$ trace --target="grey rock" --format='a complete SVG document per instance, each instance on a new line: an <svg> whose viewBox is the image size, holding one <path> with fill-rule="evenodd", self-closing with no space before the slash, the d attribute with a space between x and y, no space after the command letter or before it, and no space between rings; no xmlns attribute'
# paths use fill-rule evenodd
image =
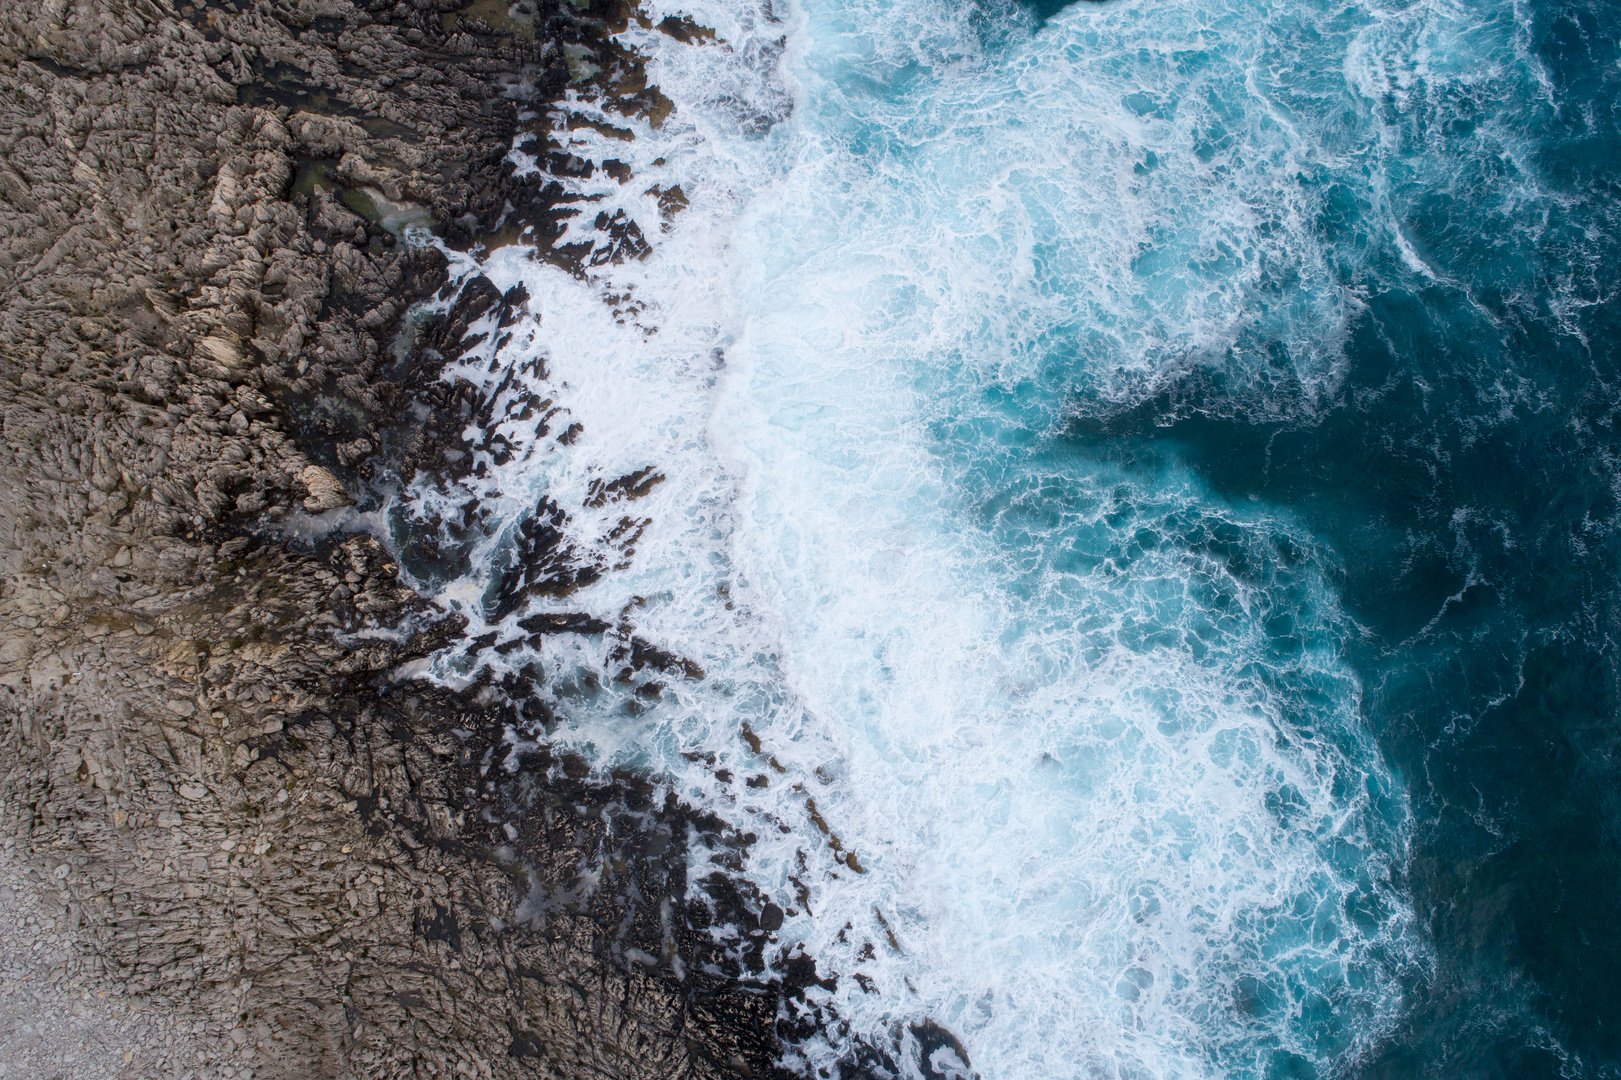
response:
<svg viewBox="0 0 1621 1080"><path fill-rule="evenodd" d="M373 429L401 391L381 374L402 311L443 284L443 256L402 244L343 204L336 187L363 184L396 203L429 207L442 238L464 246L514 206L546 207L503 166L519 116L493 80L526 69L558 88L568 77L559 42L465 18L452 0L383 7L349 0L174 6L142 0L67 0L0 9L0 734L0 879L24 927L0 926L0 1056L20 1075L728 1077L769 1071L777 997L766 980L705 974L704 941L663 928L658 903L683 903L687 830L724 831L629 784L596 788L539 758L485 785L453 731L501 728L495 707L475 697L379 689L457 630L398 582L398 570L374 540L353 535L316 553L276 543L272 525L292 512L346 506L381 442ZM614 49L607 29L544 4L545 24L605 52ZM574 892L584 860L600 875L628 874L638 887ZM303 434L309 401L356 427ZM627 111L669 108L630 77ZM667 842L642 846L635 829L655 830ZM389 631L363 639L333 629Z"/></svg>

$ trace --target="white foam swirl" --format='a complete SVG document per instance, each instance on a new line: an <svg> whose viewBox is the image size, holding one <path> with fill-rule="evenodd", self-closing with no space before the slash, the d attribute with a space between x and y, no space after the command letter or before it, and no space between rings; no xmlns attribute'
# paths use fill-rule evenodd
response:
<svg viewBox="0 0 1621 1080"><path fill-rule="evenodd" d="M1355 628L1335 603L1331 558L1282 513L1225 504L1173 460L1122 466L1066 432L1074 411L1141 403L1195 369L1227 379L1280 409L1305 409L1337 384L1343 325L1359 301L1338 283L1363 248L1324 236L1325 189L1360 150L1372 12L1346 8L1328 30L1263 3L1125 4L1070 10L1038 30L1014 13L915 0L807 3L790 14L712 5L684 8L725 44L693 46L630 30L677 112L627 145L580 128L575 152L632 162L636 184L589 180L580 189L640 221L654 252L583 282L506 247L479 264L501 290L524 283L531 309L498 353L492 339L448 372L492 389L517 371L495 416L514 452L472 485L497 524L474 554L475 575L443 594L474 617L469 633L516 637L519 616L548 607L630 619L639 635L702 666L703 678L664 678L660 696L580 673L608 668L612 641L560 634L506 653L441 657L439 678L538 663L561 724L552 735L605 765L642 764L759 837L743 872L790 910L777 944L805 950L840 981L807 997L833 1023L789 1059L832 1071L857 1039L915 1048L906 1026L929 1016L960 1036L974 1071L985 1077L1323 1075L1356 1058L1400 1016L1403 982L1427 962L1401 882L1409 825L1401 792L1360 719L1360 690L1339 646ZM616 568L578 592L486 623L487 597L520 522L544 495L570 508L572 539ZM644 499L592 503L594 485L651 466L665 478ZM520 403L543 397L583 428L570 444L538 433ZM409 506L425 515L461 504L423 482ZM647 190L679 182L690 206L670 218Z"/></svg>

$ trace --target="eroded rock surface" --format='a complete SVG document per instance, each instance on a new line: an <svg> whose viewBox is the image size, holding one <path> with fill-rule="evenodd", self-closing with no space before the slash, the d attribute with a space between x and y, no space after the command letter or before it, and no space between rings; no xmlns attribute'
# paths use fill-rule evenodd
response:
<svg viewBox="0 0 1621 1080"><path fill-rule="evenodd" d="M399 238L401 212L461 245L517 215L551 221L539 180L515 182L503 162L519 115L506 86L558 86L570 77L558 42L579 39L592 13L523 4L481 16L445 0L393 4L322 0L177 5L146 0L57 0L0 11L0 812L12 891L67 944L68 960L4 957L7 980L42 980L73 1000L129 1002L165 1023L159 1037L97 1062L115 1076L758 1076L770 1071L777 991L748 979L700 928L718 913L759 938L758 903L716 879L713 904L688 911L685 845L692 834L724 847L727 827L665 800L635 776L600 785L540 748L507 761L501 700L484 687L459 695L404 689L388 675L458 631L397 581L398 569L370 537L339 535L299 549L277 540L271 525L351 503L408 392L388 379L390 346L406 307L444 285L444 256ZM656 112L657 92L631 87Z"/></svg>

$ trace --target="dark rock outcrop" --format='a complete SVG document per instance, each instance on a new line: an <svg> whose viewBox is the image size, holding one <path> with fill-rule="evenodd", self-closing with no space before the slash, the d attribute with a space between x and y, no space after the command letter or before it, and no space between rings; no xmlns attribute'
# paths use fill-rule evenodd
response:
<svg viewBox="0 0 1621 1080"><path fill-rule="evenodd" d="M714 949L709 920L735 920L757 954L782 914L717 878L712 902L688 910L685 844L696 833L712 847L731 843L724 824L691 812L634 775L593 784L580 763L500 740L517 687L423 692L389 677L460 630L399 583L395 563L367 536L289 546L266 527L365 498L363 484L411 390L389 379L390 347L407 307L445 284L444 256L401 240L401 222L422 221L455 246L525 220L542 246L569 209L542 179L515 180L504 161L520 122L506 88L525 78L544 95L570 79L564 43L588 42L629 109L655 118L670 107L601 27L624 12L446 2L69 0L7 7L0 22L0 832L78 936L79 958L60 973L167 1007L211 1032L209 1055L259 1076L748 1076L770 1071L777 990ZM552 254L564 262L635 256L638 237L607 221L601 248Z"/></svg>

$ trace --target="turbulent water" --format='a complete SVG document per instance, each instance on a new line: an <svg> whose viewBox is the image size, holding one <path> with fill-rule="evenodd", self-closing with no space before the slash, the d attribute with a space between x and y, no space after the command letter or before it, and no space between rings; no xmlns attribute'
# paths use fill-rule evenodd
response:
<svg viewBox="0 0 1621 1080"><path fill-rule="evenodd" d="M467 420L479 467L455 484L424 474L393 506L400 535L447 518L479 523L463 575L421 581L472 620L466 645L437 657L433 678L530 673L537 728L602 768L634 764L756 837L736 871L787 910L771 955L809 955L832 981L784 1004L786 1068L1023 1080L1075 1077L1616 1076L1621 1068L1621 873L1617 863L1616 404L1618 22L1611 7L1555 3L1121 0L1044 10L953 0L806 0L777 9L707 1L676 9L719 35L713 43L627 30L675 110L660 127L628 122L581 91L557 137L580 159L630 165L569 183L638 224L652 252L572 277L517 243L457 264L527 298L445 373L484 388L491 407ZM538 551L557 544L546 587L515 588ZM564 241L600 239L586 213ZM694 880L715 867L695 849Z"/></svg>

